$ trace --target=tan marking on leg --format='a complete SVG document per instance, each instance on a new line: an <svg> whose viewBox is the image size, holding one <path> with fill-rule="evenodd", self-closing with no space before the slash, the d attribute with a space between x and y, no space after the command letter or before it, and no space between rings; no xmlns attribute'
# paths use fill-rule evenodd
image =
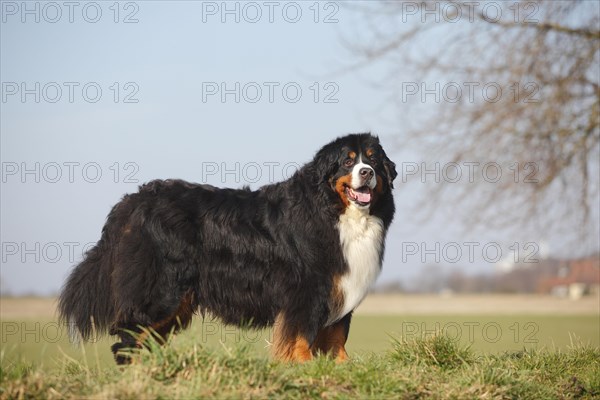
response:
<svg viewBox="0 0 600 400"><path fill-rule="evenodd" d="M344 304L344 293L341 286L341 281L342 275L335 275L332 280L332 286L329 300L329 304L330 316L337 316L343 310Z"/></svg>
<svg viewBox="0 0 600 400"><path fill-rule="evenodd" d="M330 327L325 327L320 329L314 342L312 348L313 354L316 355L317 353L326 354L328 353L329 349L327 342L327 338L329 334Z"/></svg>
<svg viewBox="0 0 600 400"><path fill-rule="evenodd" d="M302 362L311 360L313 358L309 343L304 337L297 336L294 344L293 357L293 361Z"/></svg>
<svg viewBox="0 0 600 400"><path fill-rule="evenodd" d="M180 303L177 310L170 316L151 325L150 328L160 336L156 339L163 345L166 341L172 329L176 332L189 326L195 309L193 304L193 292L190 291L185 294ZM147 338L149 334L146 330L139 335L137 343L141 345Z"/></svg>
<svg viewBox="0 0 600 400"><path fill-rule="evenodd" d="M349 360L349 357L344 347L343 346L338 350L337 354L336 359L335 358L336 363L341 363L345 362Z"/></svg>
<svg viewBox="0 0 600 400"><path fill-rule="evenodd" d="M322 328L319 332L312 348L313 355L319 352L329 355L334 356L337 362L342 362L348 360L348 355L344 347L347 339L345 332L345 328L343 322L338 322L330 326Z"/></svg>
<svg viewBox="0 0 600 400"><path fill-rule="evenodd" d="M282 361L303 362L312 359L312 354L310 345L304 337L299 334L297 329L288 325L283 314L279 314L276 319L273 329L273 354L275 358Z"/></svg>

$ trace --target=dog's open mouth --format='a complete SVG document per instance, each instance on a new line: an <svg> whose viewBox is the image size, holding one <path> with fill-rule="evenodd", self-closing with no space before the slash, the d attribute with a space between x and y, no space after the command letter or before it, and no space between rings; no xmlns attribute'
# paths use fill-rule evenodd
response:
<svg viewBox="0 0 600 400"><path fill-rule="evenodd" d="M351 187L346 187L346 194L348 199L356 203L361 206L365 206L371 203L372 196L371 189L367 186L363 186L356 189L349 188Z"/></svg>

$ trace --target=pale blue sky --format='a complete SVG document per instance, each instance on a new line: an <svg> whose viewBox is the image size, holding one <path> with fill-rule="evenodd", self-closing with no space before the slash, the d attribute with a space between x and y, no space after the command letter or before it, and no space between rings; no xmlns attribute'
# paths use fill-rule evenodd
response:
<svg viewBox="0 0 600 400"><path fill-rule="evenodd" d="M247 9L237 24L229 14L223 24L220 13L202 15L223 3L150 1L119 3L119 23L115 23L114 2L96 2L103 13L96 24L85 21L96 17L94 6L83 11L84 2L74 9L73 22L69 22L68 7L61 6L62 17L55 24L47 21L56 18L56 9L44 8L45 3L29 2L30 7L40 6L40 22L35 22L33 14L25 14L22 22L21 2L3 2L0 63L3 86L1 109L1 154L3 169L1 201L2 267L2 290L14 293L56 293L75 262L80 259L83 245L97 240L108 210L125 193L136 190L137 184L156 178L178 178L236 188L248 183L253 189L268 181L269 170L277 181L287 172L283 168L307 162L321 145L344 133L370 131L379 135L390 156L398 163L422 160L414 151L391 146L403 132L402 120L411 121L408 111L387 106L387 94L369 83L386 72L385 66L375 65L344 74L335 72L353 63L353 55L341 43L341 37L361 36L365 27L357 23L357 16L335 3L319 3L319 23L315 23L314 2L298 2L302 15L297 23L286 22L282 12L287 5L287 17L294 19L296 8L283 1L274 9L273 22L269 22L268 7L261 6L262 17L256 24L244 21L255 17L255 10ZM426 264L414 257L402 263L402 242L426 243L429 248L451 242L509 243L545 240L542 234L525 237L506 236L496 232L461 233L440 213L425 224L411 219L412 210L424 189L417 184L408 189L398 181L396 192L398 211L388 239L385 266L379 282L394 279L410 280ZM203 99L203 87L211 86L225 81L229 89L240 83L240 103L236 103L231 93L223 104L217 94ZM460 264L472 270L492 270L493 263L482 262L480 256L474 261L464 260ZM21 84L35 91L35 83L40 82L40 103L35 102L35 92L21 100ZM224 163L231 170L239 163L239 174L209 174ZM297 102L285 99L282 89L288 83L288 97L293 97L298 86L303 91ZM39 164L39 183L34 173L21 176L23 166L33 170ZM259 86L263 97L255 103L250 102ZM131 12L138 23L122 23ZM102 96L93 104L96 86L102 90ZM269 87L274 87L273 103L268 101ZM124 103L127 93L138 103ZM327 14L338 22L322 23ZM57 86L63 93L54 104ZM88 101L81 91L88 83ZM73 102L69 102L69 87L73 87ZM103 175L93 184L97 169ZM56 178L57 164L62 177ZM118 87L119 100L113 100ZM70 165L74 174L69 182ZM318 87L318 102L313 100ZM254 179L258 170L262 179ZM398 76L397 81L411 78Z"/></svg>

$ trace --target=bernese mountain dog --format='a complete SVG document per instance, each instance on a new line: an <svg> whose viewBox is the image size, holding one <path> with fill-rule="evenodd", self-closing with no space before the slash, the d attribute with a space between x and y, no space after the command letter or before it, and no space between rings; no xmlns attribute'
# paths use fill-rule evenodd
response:
<svg viewBox="0 0 600 400"><path fill-rule="evenodd" d="M112 209L103 228L101 238L69 276L60 295L58 307L60 318L77 338L89 340L93 334L109 333L121 339L111 347L118 364L131 362L128 349L143 347L150 333L165 342L168 335L189 325L193 314L212 315L229 324L259 328L273 326L273 354L278 360L306 361L318 353L330 354L339 362L349 358L345 349L353 310L359 305L380 273L386 233L394 216L393 183L396 176L395 164L387 157L377 137L367 133L341 136L320 149L315 157L286 181L264 186L254 191L247 189L224 189L177 180L155 180L141 186L137 193L125 195Z"/></svg>

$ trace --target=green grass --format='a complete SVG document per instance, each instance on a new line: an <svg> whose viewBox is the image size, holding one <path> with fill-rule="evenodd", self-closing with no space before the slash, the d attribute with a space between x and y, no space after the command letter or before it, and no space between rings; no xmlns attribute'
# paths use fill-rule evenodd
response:
<svg viewBox="0 0 600 400"><path fill-rule="evenodd" d="M409 338L424 338L440 331L446 336L452 339L457 339L460 344L471 347L477 353L495 353L525 349L564 349L572 344L572 338L595 347L600 347L600 318L596 315L567 316L563 315L528 315L502 316L463 315L459 316L443 315L438 316L432 315L416 316L357 316L353 321L348 349L355 352L384 351L389 348L389 335Z"/></svg>
<svg viewBox="0 0 600 400"><path fill-rule="evenodd" d="M491 354L526 349L546 349L550 350L565 349L572 344L572 338L596 348L600 346L600 322L597 316L476 316L371 316L359 315L354 317L347 347L350 354L360 355L388 351L390 347L390 337L404 337L408 339L427 338L437 331L465 346L469 346L476 354ZM24 321L1 321L1 355L2 365L9 363L20 363L31 364L44 369L55 369L60 367L63 355L91 364L99 362L101 366L109 366L113 363L109 347L114 342L114 338L103 338L99 342L85 346L85 360L81 349L74 348L67 340L66 333L55 321ZM267 354L270 331L245 331L230 327L223 327L218 323L207 320L203 323L198 317L191 328L179 336L192 343L211 349L221 349L223 344L229 348L245 343L259 355Z"/></svg>
<svg viewBox="0 0 600 400"><path fill-rule="evenodd" d="M233 398L474 398L600 398L600 323L597 316L522 316L357 316L353 320L348 347L352 362L340 366L323 357L303 365L290 365L274 362L269 357L270 331L248 331L222 326L216 322L196 320L190 329L176 336L168 346L158 348L152 353L143 350L137 357L135 365L124 368L115 367L109 348L115 339L106 338L79 348L71 346L64 331L53 321L2 321L0 361L0 398L199 398L208 397Z"/></svg>
<svg viewBox="0 0 600 400"><path fill-rule="evenodd" d="M351 362L339 365L325 356L301 365L273 362L250 345L223 346L219 349L198 345L191 336L177 336L167 347L156 347L153 352L143 351L134 356L134 364L128 367L100 366L100 359L91 364L62 356L54 370L46 370L21 363L3 364L0 376L0 398L108 398L127 399L150 398L288 398L292 399L325 398L430 398L449 399L458 398L591 399L600 397L600 350L587 346L574 346L565 350L526 350L488 355L481 355L445 336L407 339L394 338L383 353L355 356Z"/></svg>

